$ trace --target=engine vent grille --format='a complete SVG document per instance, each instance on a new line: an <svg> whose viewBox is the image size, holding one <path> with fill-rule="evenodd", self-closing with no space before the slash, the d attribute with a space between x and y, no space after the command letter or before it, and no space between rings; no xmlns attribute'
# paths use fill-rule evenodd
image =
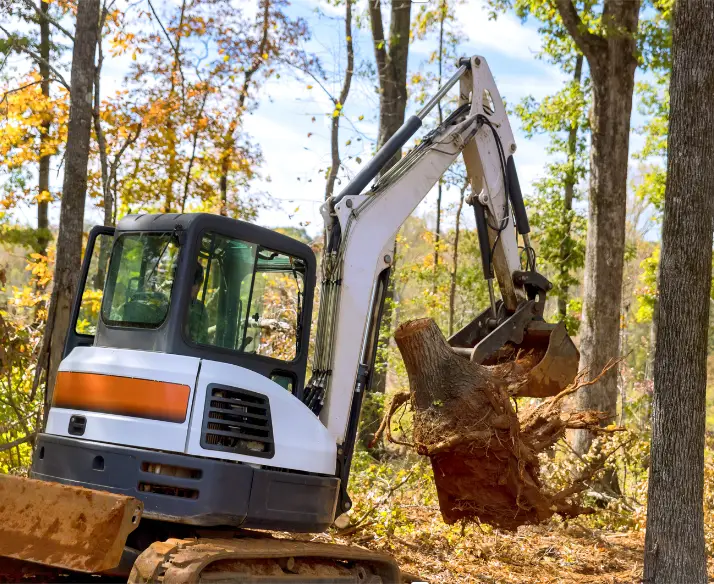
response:
<svg viewBox="0 0 714 584"><path fill-rule="evenodd" d="M269 458L274 457L274 446L269 399L264 395L243 389L211 384L207 388L208 393L204 413L201 446L206 449L217 450L258 457Z"/></svg>
<svg viewBox="0 0 714 584"><path fill-rule="evenodd" d="M199 491L196 489L185 488L155 484L153 483L141 482L137 485L139 491L181 498L197 499L199 495Z"/></svg>

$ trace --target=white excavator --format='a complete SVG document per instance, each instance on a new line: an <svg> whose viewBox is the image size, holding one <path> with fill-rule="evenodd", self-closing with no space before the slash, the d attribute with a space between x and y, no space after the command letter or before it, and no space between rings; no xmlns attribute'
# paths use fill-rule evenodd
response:
<svg viewBox="0 0 714 584"><path fill-rule="evenodd" d="M531 373L534 397L568 386L577 372L578 354L562 324L548 324L542 319L549 282L538 273L513 155L517 149L504 105L484 57L461 58L457 72L426 105L399 130L340 193L324 202L325 240L320 276L321 294L309 378L308 353L317 262L311 247L284 235L252 224L210 214L150 214L126 216L115 228L95 227L90 233L62 361L51 398L45 431L37 437L30 479L4 476L0 480L0 574L29 573L40 564L73 573L114 574L134 582L329 582L392 583L401 579L393 557L359 548L285 538L284 532L321 532L352 507L347 488L363 396L372 378L382 309L397 230L461 154L473 189L468 201L474 212L491 305L448 340L458 353L480 363L498 362L516 349L539 347L544 357ZM458 83L459 95L456 109L387 172L380 172L421 126L429 111Z"/></svg>

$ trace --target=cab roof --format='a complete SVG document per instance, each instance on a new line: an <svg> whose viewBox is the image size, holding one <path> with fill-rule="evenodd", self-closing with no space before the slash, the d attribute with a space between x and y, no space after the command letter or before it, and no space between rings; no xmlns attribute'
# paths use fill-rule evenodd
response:
<svg viewBox="0 0 714 584"><path fill-rule="evenodd" d="M164 213L162 214L143 214L127 215L118 222L116 229L118 235L122 232L151 231L170 232L176 229L184 230L190 238L201 232L214 232L264 246L274 250L284 252L310 260L314 260L314 253L309 246L291 237L251 223L210 213Z"/></svg>

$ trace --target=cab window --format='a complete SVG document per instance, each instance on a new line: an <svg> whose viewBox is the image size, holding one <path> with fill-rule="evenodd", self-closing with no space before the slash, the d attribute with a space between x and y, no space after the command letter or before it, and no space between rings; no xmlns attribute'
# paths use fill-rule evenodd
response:
<svg viewBox="0 0 714 584"><path fill-rule="evenodd" d="M111 326L120 326L146 328L157 328L163 323L167 316L174 279L179 250L178 243L173 233L128 233L119 236L112 251L108 273L106 290L102 303L102 317L105 323Z"/></svg>
<svg viewBox="0 0 714 584"><path fill-rule="evenodd" d="M84 284L79 312L75 325L74 332L79 335L95 336L99 318L104 291L108 262L112 245L113 233L100 233L96 237L92 247L88 272Z"/></svg>
<svg viewBox="0 0 714 584"><path fill-rule="evenodd" d="M202 239L197 261L192 273L191 294L186 326L189 338L193 343L261 355L287 361L294 359L297 354L302 316L302 299L306 265L301 259L251 243L209 232Z"/></svg>

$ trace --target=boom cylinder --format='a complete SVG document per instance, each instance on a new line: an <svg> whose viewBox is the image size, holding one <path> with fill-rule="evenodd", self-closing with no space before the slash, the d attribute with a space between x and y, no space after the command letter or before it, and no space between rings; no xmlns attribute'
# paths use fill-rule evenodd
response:
<svg viewBox="0 0 714 584"><path fill-rule="evenodd" d="M516 227L521 235L525 235L530 232L530 228L517 173L513 156L509 156L506 169L508 182L508 196L512 205L515 218Z"/></svg>
<svg viewBox="0 0 714 584"><path fill-rule="evenodd" d="M409 117L406 121L382 147L375 155L357 174L342 192L333 199L333 204L337 203L347 196L359 195L375 177L376 178L392 157L397 154L408 141L421 127L424 119L428 114L444 96L459 80L468 69L468 65L462 63L454 75L450 78L418 113Z"/></svg>

